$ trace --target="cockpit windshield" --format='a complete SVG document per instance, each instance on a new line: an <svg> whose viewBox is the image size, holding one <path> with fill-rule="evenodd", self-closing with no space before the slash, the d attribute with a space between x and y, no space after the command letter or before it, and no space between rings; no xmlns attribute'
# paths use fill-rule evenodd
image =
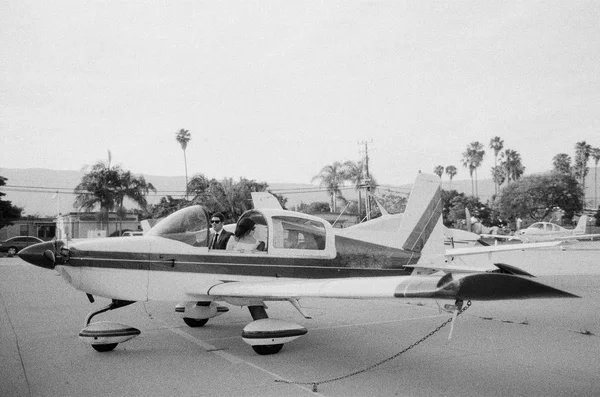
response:
<svg viewBox="0 0 600 397"><path fill-rule="evenodd" d="M208 215L202 206L195 205L180 210L168 216L152 228L146 235L162 237L183 242L190 245L201 247L206 247L208 243L209 232Z"/></svg>

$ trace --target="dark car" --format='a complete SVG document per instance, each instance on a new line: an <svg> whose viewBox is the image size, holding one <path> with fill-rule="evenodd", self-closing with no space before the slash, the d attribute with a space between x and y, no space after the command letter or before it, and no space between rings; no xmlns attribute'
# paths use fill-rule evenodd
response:
<svg viewBox="0 0 600 397"><path fill-rule="evenodd" d="M30 236L19 236L17 237L13 237L6 240L0 242L0 252L6 252L10 258L15 255L22 249L31 245L38 244L44 241L36 237Z"/></svg>

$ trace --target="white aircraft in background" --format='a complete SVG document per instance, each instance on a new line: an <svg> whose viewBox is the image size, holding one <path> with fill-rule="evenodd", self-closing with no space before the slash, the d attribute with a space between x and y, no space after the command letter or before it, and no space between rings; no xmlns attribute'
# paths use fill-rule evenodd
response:
<svg viewBox="0 0 600 397"><path fill-rule="evenodd" d="M534 223L527 228L516 231L513 237L511 238L520 240L525 243L547 241L562 241L600 238L600 234L586 234L586 228L588 217L587 215L581 215L575 229L570 230L549 222L538 222Z"/></svg>
<svg viewBox="0 0 600 397"><path fill-rule="evenodd" d="M255 225L254 237L266 243L264 250L248 252L209 249L210 215L201 205L190 206L171 214L142 236L47 242L34 245L20 251L19 256L31 264L56 271L75 288L86 293L92 303L94 295L112 299L110 305L89 313L79 334L81 340L99 351L110 351L118 345L140 334L139 329L108 321L90 322L95 315L140 301L186 301L183 313L184 322L191 327L203 327L209 319L229 311L221 302L248 307L253 320L242 330L242 339L259 354L275 354L287 343L307 333L307 328L289 321L268 318L265 301L288 301L305 318L310 318L297 301L303 298L372 299L446 299L455 302L451 307L456 315L465 300L496 300L577 297L571 294L532 280L527 273L511 266L497 264L480 268L452 266L443 243L442 207L440 179L433 175L418 174L401 222L393 228L387 223L385 233L360 233L355 236L336 233L327 221L311 215L275 208L256 208L243 214L237 222L252 220Z"/></svg>

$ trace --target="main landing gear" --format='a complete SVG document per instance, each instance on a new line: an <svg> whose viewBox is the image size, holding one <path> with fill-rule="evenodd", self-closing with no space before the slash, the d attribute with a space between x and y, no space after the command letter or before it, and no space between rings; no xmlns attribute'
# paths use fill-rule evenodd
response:
<svg viewBox="0 0 600 397"><path fill-rule="evenodd" d="M109 305L101 309L89 313L86 318L85 323L86 327L80 331L79 336L84 343L89 344L98 352L105 352L113 350L119 344L127 341L137 336L141 333L138 329L117 323L105 321L90 323L92 318L98 314L126 306L134 303L133 301L113 300Z"/></svg>
<svg viewBox="0 0 600 397"><path fill-rule="evenodd" d="M294 323L281 320L268 318L264 303L255 301L249 302L236 301L230 303L248 307L250 313L254 321L246 326L243 330L242 335L243 341L251 346L255 352L261 355L277 354L282 348L284 344L293 340L307 333L306 328ZM186 324L191 327L201 327L205 325L209 318L215 317L223 313L229 311L227 307L219 306L214 302L182 302L174 309L178 312L183 313L183 319ZM291 303L306 317L309 318L299 307L296 301Z"/></svg>
<svg viewBox="0 0 600 397"><path fill-rule="evenodd" d="M195 328L204 326L210 318L213 318L229 311L228 307L216 305L216 302L210 301L201 301L199 302L182 302L177 305L175 311L178 312L183 313L183 321L190 327Z"/></svg>
<svg viewBox="0 0 600 397"><path fill-rule="evenodd" d="M258 306L247 306L254 321L246 326L243 330L242 334L242 338L244 342L250 345L257 354L264 355L276 354L280 351L285 343L290 342L307 333L307 329L297 324L281 320L268 318L264 305Z"/></svg>

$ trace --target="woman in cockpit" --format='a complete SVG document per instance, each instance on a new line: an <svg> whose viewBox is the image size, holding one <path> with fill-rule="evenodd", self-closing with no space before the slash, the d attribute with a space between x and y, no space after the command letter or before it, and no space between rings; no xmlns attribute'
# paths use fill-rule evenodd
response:
<svg viewBox="0 0 600 397"><path fill-rule="evenodd" d="M258 241L254 234L256 224L252 219L244 218L237 225L233 238L230 238L227 245L226 250L241 252L255 252L264 250L265 243L261 241Z"/></svg>

